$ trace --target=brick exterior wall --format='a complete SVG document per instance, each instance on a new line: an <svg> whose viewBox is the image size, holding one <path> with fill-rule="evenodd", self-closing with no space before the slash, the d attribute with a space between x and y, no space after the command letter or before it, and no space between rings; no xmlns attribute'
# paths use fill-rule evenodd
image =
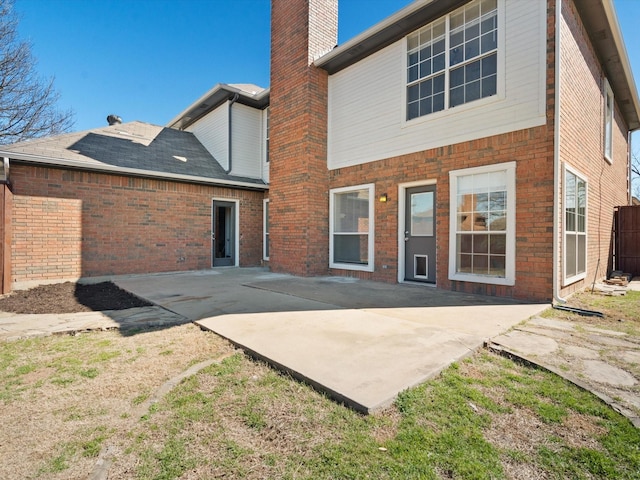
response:
<svg viewBox="0 0 640 480"><path fill-rule="evenodd" d="M326 162L327 152L327 73L311 65L316 56L331 49L337 42L337 0L272 0L271 38L270 142L270 266L273 271L305 275L322 275L328 272L328 174Z"/></svg>
<svg viewBox="0 0 640 480"><path fill-rule="evenodd" d="M587 287L596 279L600 279L607 274L607 264L611 254L610 250L614 207L628 204L628 196L627 127L618 108L614 113L613 146L613 162L609 163L604 157L604 136L605 74L597 58L572 0L562 0L561 57L561 84L560 161L574 168L587 182L588 199L587 208L587 270L585 279L562 287L560 294L564 296ZM562 283L564 251L562 252L559 276ZM558 200L563 205L563 193L561 187ZM562 212L559 219L562 223Z"/></svg>
<svg viewBox="0 0 640 480"><path fill-rule="evenodd" d="M271 98L273 155L271 166L271 266L273 270L305 275L326 273L328 262L328 189L368 183L375 183L375 197L384 192L390 193L391 201L384 203L375 202L375 272L367 272L333 269L329 273L395 283L398 275L398 204L396 196L399 184L416 181L437 180L437 285L442 288L470 292L521 298L550 299L552 288L553 176L553 95L548 102L548 126L478 140L331 171L326 182L326 82L321 73L306 64L312 58L306 51L306 35L313 37L315 30L294 29L293 25L309 25L304 21L306 1L283 2L274 1L272 5L272 61ZM516 287L506 287L448 280L449 235L449 170L506 162L517 161L517 240ZM548 57L550 82L553 86L553 46ZM315 134L304 130L312 119ZM321 2L310 2L311 11ZM294 97L299 92L312 98ZM554 30L551 22L550 38Z"/></svg>
<svg viewBox="0 0 640 480"><path fill-rule="evenodd" d="M436 283L439 288L472 293L541 300L549 300L552 292L552 267L553 209L553 129L544 126L387 159L369 164L334 170L330 172L332 188L368 183L375 183L375 272L364 272L333 269L330 273L393 283L397 282L398 268L398 185L409 182L431 180L436 180ZM516 285L512 287L468 282L448 280L449 238L449 171L499 163L516 161ZM377 202L377 196L386 192L390 197L386 203Z"/></svg>
<svg viewBox="0 0 640 480"><path fill-rule="evenodd" d="M272 38L272 123L281 115L276 143L278 161L272 162L272 269L299 274L323 274L327 264L327 193L329 189L368 183L375 183L375 263L373 272L333 269L328 273L396 283L398 276L398 186L405 182L436 181L437 286L445 289L550 302L553 294L553 272L556 267L562 280L562 253L559 266L553 264L555 76L555 0L549 0L547 6L547 25L546 126L539 127L330 171L325 183L326 141L324 104L314 102L324 97L325 81L305 65L305 29L293 31L280 23L284 16L291 26L307 13L301 2L273 2ZM609 251L613 206L627 203L626 127L616 113L613 166L603 161L602 150L603 74L571 0L562 0L564 27L562 49L563 86L560 159L585 173L589 182L588 217L588 279L593 277L600 258L599 276L603 275ZM498 163L516 161L516 286L505 286L449 280L449 171ZM315 136L308 133L309 113L316 115ZM585 280L565 288L562 293L569 293L587 285ZM391 195L391 200L383 204L376 201L378 195L385 192ZM560 188L558 220L562 226L562 192ZM292 95L303 91L313 96L307 100ZM311 252L312 243L319 247Z"/></svg>
<svg viewBox="0 0 640 480"><path fill-rule="evenodd" d="M213 198L239 200L240 236L240 266L260 266L262 254L262 208L263 192L132 177L13 164L11 170L13 187L12 238L12 279L14 283L46 281L110 275L206 269L211 267L211 203Z"/></svg>

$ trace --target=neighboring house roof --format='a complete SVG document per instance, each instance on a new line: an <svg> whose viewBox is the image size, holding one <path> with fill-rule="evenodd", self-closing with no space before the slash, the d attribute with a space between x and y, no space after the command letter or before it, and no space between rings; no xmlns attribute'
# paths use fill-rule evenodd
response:
<svg viewBox="0 0 640 480"><path fill-rule="evenodd" d="M262 180L229 175L192 133L154 125L137 121L94 129L27 141L0 147L0 156L9 158L13 161L71 168L150 177L159 177L165 179L257 189L267 189L266 184Z"/></svg>
<svg viewBox="0 0 640 480"><path fill-rule="evenodd" d="M211 90L207 92L178 115L167 124L168 127L182 129L186 128L208 113L227 101L235 99L239 103L263 110L269 103L269 90L252 84L225 84L221 83L215 85Z"/></svg>
<svg viewBox="0 0 640 480"><path fill-rule="evenodd" d="M612 0L574 0L615 95L616 99L630 130L640 129L640 101ZM350 66L402 38L411 32L425 25L460 6L470 0L418 0L357 36L315 60L314 64L332 74Z"/></svg>

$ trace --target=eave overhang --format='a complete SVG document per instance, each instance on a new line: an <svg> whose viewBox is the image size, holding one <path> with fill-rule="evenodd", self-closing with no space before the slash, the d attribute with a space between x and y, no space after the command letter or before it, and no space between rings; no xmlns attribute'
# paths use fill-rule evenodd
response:
<svg viewBox="0 0 640 480"><path fill-rule="evenodd" d="M401 39L409 33L454 10L471 0L424 0L416 1L345 43L336 47L321 57L315 60L314 64L332 74L336 73Z"/></svg>
<svg viewBox="0 0 640 480"><path fill-rule="evenodd" d="M116 166L105 164L96 165L67 159L60 159L0 150L0 158L4 157L9 158L12 164L26 164L40 166L46 166L54 168L63 168L76 170L115 174L138 177L150 178L188 183L192 183L233 188L239 188L245 190L255 190L264 191L269 189L268 185L261 181L254 183L245 181L229 179L225 179L179 174Z"/></svg>
<svg viewBox="0 0 640 480"><path fill-rule="evenodd" d="M612 0L575 0L575 3L606 76L613 90L616 102L631 131L640 129L640 102L636 85Z"/></svg>
<svg viewBox="0 0 640 480"><path fill-rule="evenodd" d="M640 129L640 103L636 86L612 0L574 0L595 50L614 92L615 98L630 130ZM416 30L466 3L471 0L423 0L414 2L366 31L315 60L314 64L332 74L336 73L348 67L406 36Z"/></svg>
<svg viewBox="0 0 640 480"><path fill-rule="evenodd" d="M265 89L255 92L248 92L232 85L220 83L216 85L186 109L169 122L166 126L172 128L183 130L203 117L207 114L227 101L234 99L238 103L259 109L263 109L267 107L269 103L269 89Z"/></svg>

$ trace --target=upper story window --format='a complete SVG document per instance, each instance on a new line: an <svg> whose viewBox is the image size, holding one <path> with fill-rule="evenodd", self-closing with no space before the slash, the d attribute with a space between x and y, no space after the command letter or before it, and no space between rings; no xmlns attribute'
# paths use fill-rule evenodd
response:
<svg viewBox="0 0 640 480"><path fill-rule="evenodd" d="M474 0L465 6L407 36L407 120L450 108L482 98L495 95L497 91L497 55L498 43L497 0Z"/></svg>
<svg viewBox="0 0 640 480"><path fill-rule="evenodd" d="M613 154L612 150L613 146L613 131L614 109L615 108L613 92L608 81L605 78L605 97L604 120L604 136L603 140L604 148L604 157L611 163L613 159Z"/></svg>

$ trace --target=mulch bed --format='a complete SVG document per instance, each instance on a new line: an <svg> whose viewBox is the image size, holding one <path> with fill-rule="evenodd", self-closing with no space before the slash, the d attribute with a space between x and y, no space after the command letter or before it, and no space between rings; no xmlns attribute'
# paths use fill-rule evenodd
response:
<svg viewBox="0 0 640 480"><path fill-rule="evenodd" d="M153 305L126 291L121 289L111 282L106 282L94 284L80 284L67 282L58 284L44 285L27 290L18 290L0 299L0 311L25 314L69 313L110 310L120 310L137 307Z"/></svg>

